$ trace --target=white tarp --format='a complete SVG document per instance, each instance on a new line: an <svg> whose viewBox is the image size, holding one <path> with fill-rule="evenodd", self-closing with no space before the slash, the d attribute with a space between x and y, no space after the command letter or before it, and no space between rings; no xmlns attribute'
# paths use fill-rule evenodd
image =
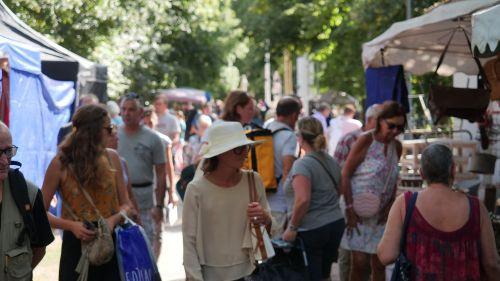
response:
<svg viewBox="0 0 500 281"><path fill-rule="evenodd" d="M177 102L189 102L203 104L210 100L211 97L209 93L201 90L189 88L174 88L176 89L159 90L156 94L163 94L167 97L168 101Z"/></svg>
<svg viewBox="0 0 500 281"><path fill-rule="evenodd" d="M402 64L405 70L418 75L434 70L441 54L452 33L458 27L464 27L470 38L471 30L471 15L475 12L499 4L500 0L463 0L440 5L423 15L408 20L395 23L386 31L374 39L363 44L362 58L364 67L378 67L383 66L381 49L385 50L383 54L385 65L393 65ZM439 72L440 75L449 76L456 72L463 72L467 74L477 74L477 67L472 57L463 32L457 31L454 36Z"/></svg>
<svg viewBox="0 0 500 281"><path fill-rule="evenodd" d="M498 48L498 44L500 40L500 5L496 5L487 9L474 13L472 17L472 44L473 48L478 50L480 54L490 53L490 54ZM490 48L487 51L487 45Z"/></svg>

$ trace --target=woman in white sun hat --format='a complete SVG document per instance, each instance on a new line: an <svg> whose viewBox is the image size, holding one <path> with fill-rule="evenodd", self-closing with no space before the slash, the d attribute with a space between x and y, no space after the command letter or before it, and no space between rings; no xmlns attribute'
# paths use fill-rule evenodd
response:
<svg viewBox="0 0 500 281"><path fill-rule="evenodd" d="M255 143L246 138L242 125L238 122L226 122L222 121L215 124L207 130L207 144L201 149L200 153L205 160L202 164L203 176L196 178L188 185L183 208L183 239L184 255L183 259L187 280L215 280L219 281L232 280L241 280L252 273L254 269L254 261L251 253L252 245L249 221L255 224L260 224L270 228L272 220L262 181L256 172L241 170L248 152L248 148ZM250 176L254 178L258 201L250 203L248 181Z"/></svg>

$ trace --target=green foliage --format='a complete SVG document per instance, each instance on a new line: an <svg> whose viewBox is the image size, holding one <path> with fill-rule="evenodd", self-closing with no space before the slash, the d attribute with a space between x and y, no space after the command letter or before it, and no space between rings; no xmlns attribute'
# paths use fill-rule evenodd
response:
<svg viewBox="0 0 500 281"><path fill-rule="evenodd" d="M217 95L237 86L239 73L234 66L235 61L246 54L246 47L241 44L241 29L237 28L238 23L228 1L206 0L47 0L6 0L5 2L19 17L36 30L47 35L63 46L76 53L107 65L109 77L108 94L115 97L127 91L134 91L145 95L157 89L181 86L194 87L210 91Z"/></svg>
<svg viewBox="0 0 500 281"><path fill-rule="evenodd" d="M283 50L290 50L294 63L297 56L308 54L316 66L316 82L321 92L341 90L358 97L365 96L364 73L361 61L362 43L370 40L386 30L392 23L405 19L405 1L381 0L3 0L26 23L76 53L107 65L110 79L108 87L110 96L116 96L127 91L134 91L146 95L159 88L188 86L208 90L217 96L221 96L238 85L240 73L247 75L251 91L261 97L263 90L264 56L266 51L270 51L272 68L283 73ZM413 1L413 15L417 16L423 13L425 8L439 1L435 0ZM421 82L427 84L426 78L414 78L413 82L416 87Z"/></svg>
<svg viewBox="0 0 500 281"><path fill-rule="evenodd" d="M71 0L3 0L4 3L12 10L25 22L30 26L41 33L48 35L58 43L68 48L72 51L84 57L90 55L97 44L105 39L119 23L119 14L114 13L118 7L127 2L133 2L130 0L107 0L99 1L93 0L89 1Z"/></svg>
<svg viewBox="0 0 500 281"><path fill-rule="evenodd" d="M358 97L363 97L365 93L364 78L364 71L361 60L362 43L370 40L386 30L394 22L404 20L406 8L403 1L381 0L288 0L284 1L274 0L233 0L233 7L241 21L241 25L251 42L258 47L253 50L253 54L240 63L242 73L248 73L251 86L262 85L263 57L266 49L261 42L270 41L268 48L272 55L273 68L278 68L281 63L281 55L284 48L292 51L295 56L309 54L312 60L316 62L316 70L317 78L321 91L336 90L344 91ZM413 1L413 10L414 16L421 14L425 8L433 4L436 0Z"/></svg>

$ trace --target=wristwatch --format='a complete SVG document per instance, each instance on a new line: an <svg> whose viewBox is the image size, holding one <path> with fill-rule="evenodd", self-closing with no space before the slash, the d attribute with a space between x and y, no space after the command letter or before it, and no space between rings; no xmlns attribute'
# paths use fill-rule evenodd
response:
<svg viewBox="0 0 500 281"><path fill-rule="evenodd" d="M298 227L294 226L293 224L289 224L288 227L289 230L292 231L297 232L298 231Z"/></svg>

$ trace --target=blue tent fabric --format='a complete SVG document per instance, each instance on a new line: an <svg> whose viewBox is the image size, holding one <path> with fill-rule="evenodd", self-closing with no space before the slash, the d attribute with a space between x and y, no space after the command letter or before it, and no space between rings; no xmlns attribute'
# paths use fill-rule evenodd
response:
<svg viewBox="0 0 500 281"><path fill-rule="evenodd" d="M368 68L365 73L366 79L366 91L367 95L365 107L367 108L372 105L378 103L383 103L384 101L391 100L399 102L405 109L408 114L410 107L409 108L408 92L404 75L404 70L402 65L397 65L395 66L390 66L375 68Z"/></svg>
<svg viewBox="0 0 500 281"><path fill-rule="evenodd" d="M0 37L0 51L9 58L10 72L10 128L14 144L19 147L18 152L14 159L22 163L22 170L27 179L41 187L47 167L57 151L57 135L60 127L70 119L70 108L75 99L74 82L65 82L52 80L41 73L40 52L33 48L10 41L4 37Z"/></svg>

